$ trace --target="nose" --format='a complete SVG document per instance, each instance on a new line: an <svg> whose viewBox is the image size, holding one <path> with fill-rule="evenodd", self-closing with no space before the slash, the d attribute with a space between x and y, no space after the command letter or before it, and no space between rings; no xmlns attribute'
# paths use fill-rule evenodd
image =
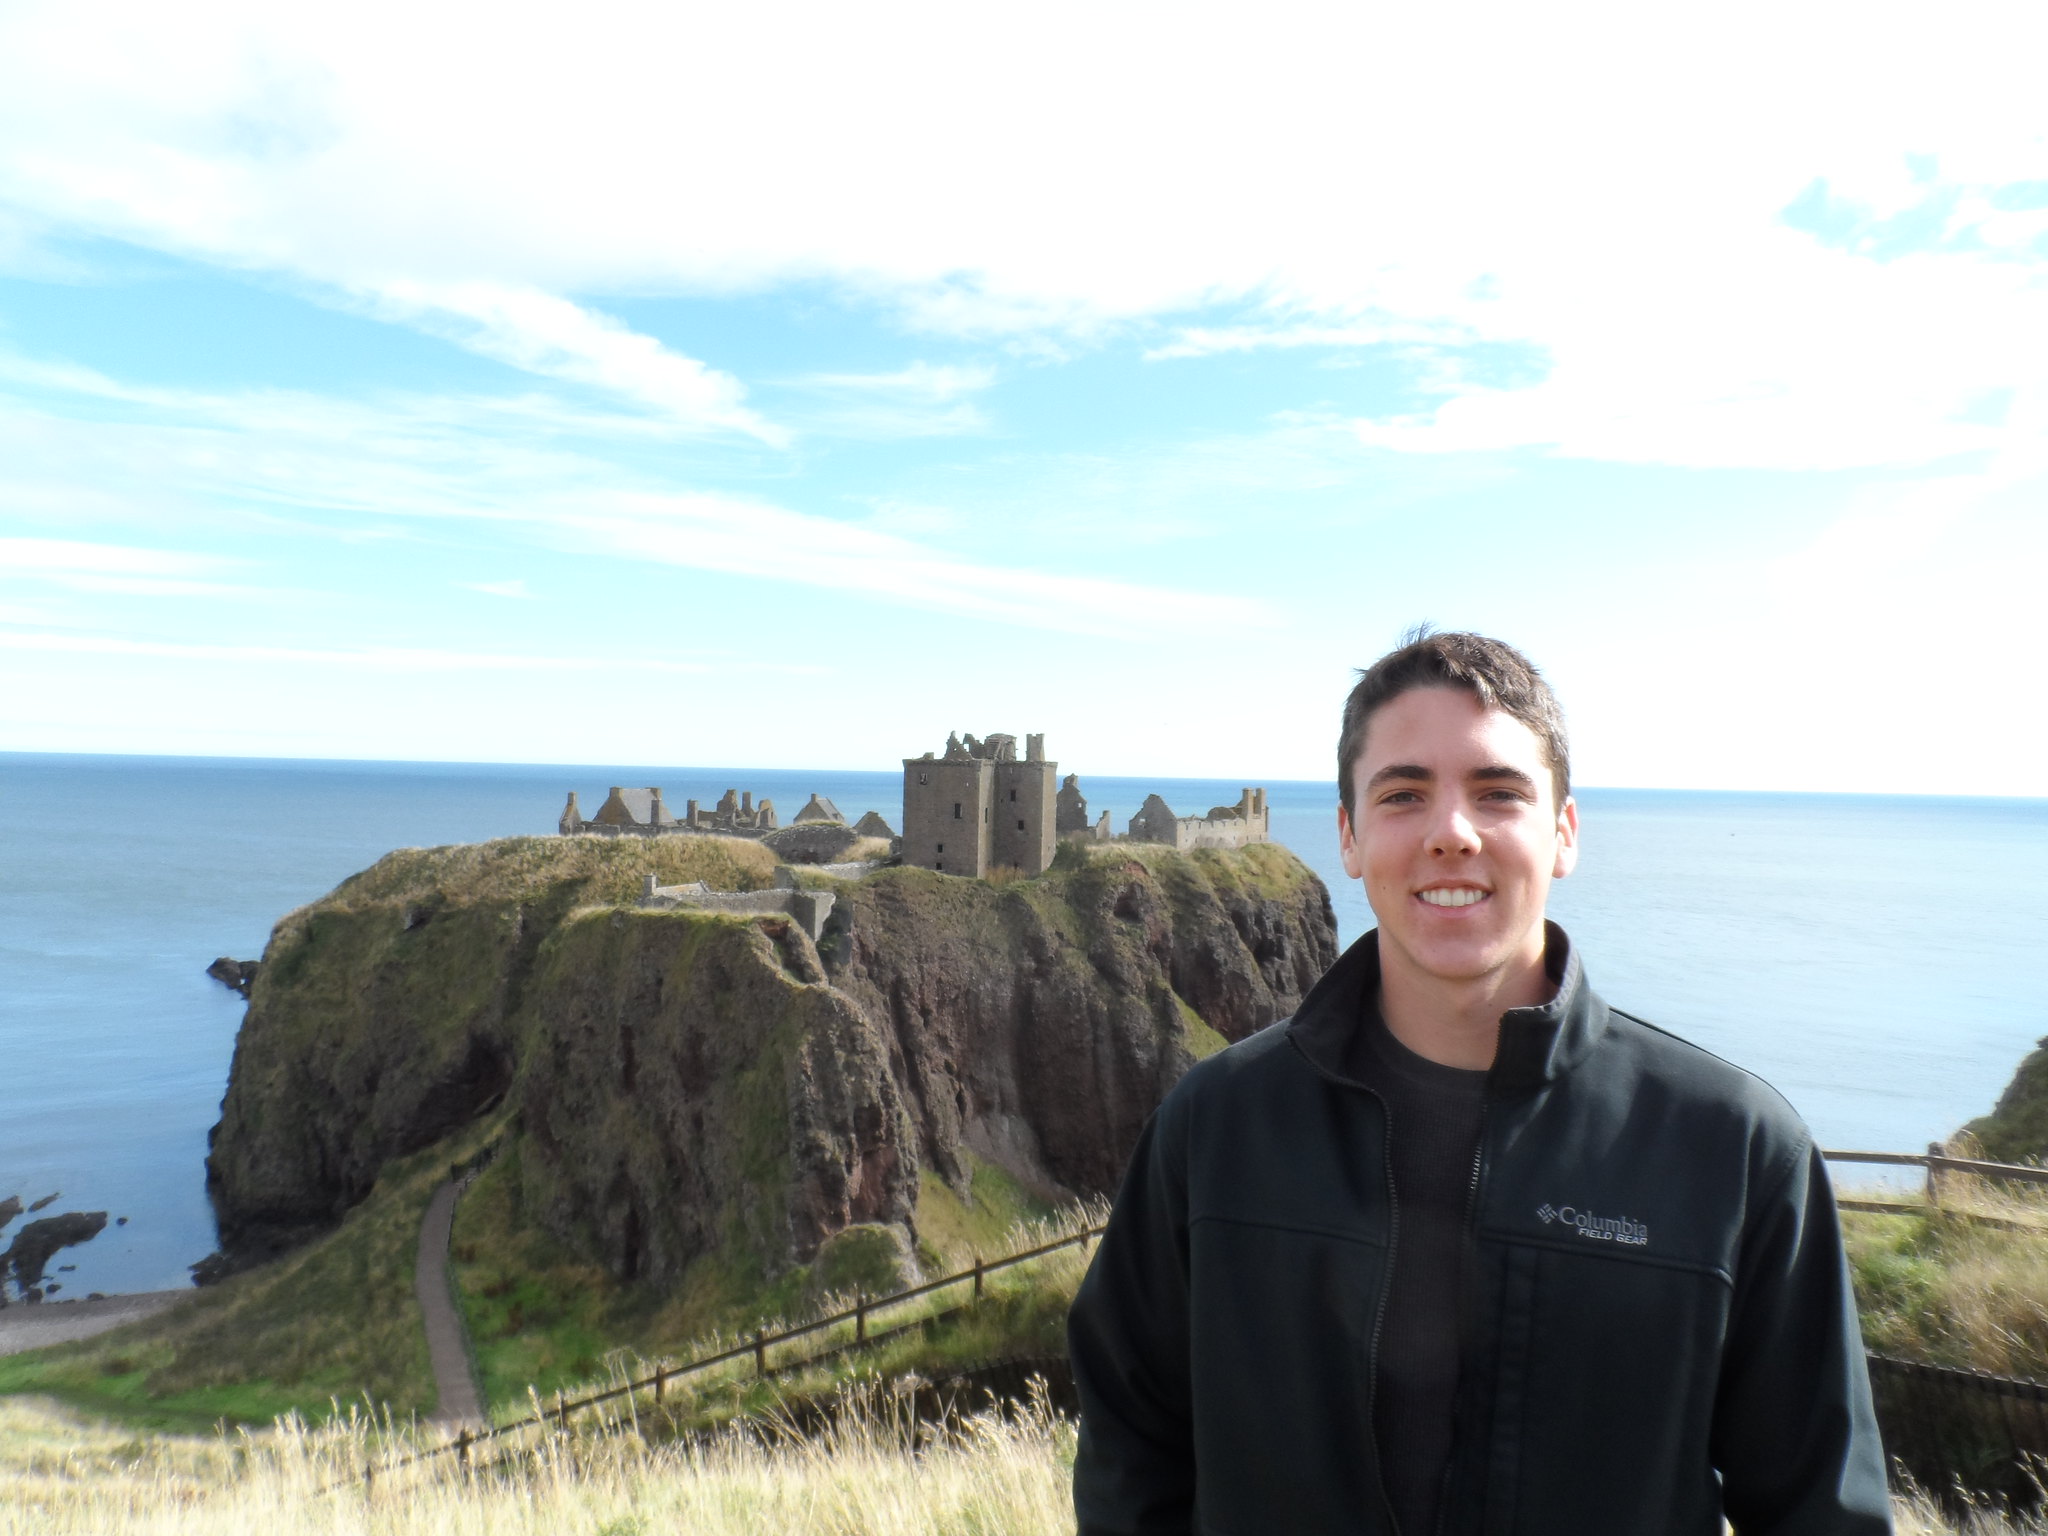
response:
<svg viewBox="0 0 2048 1536"><path fill-rule="evenodd" d="M1467 807L1455 798L1446 798L1441 802L1428 830L1428 844L1431 855L1476 854L1480 848L1480 839Z"/></svg>

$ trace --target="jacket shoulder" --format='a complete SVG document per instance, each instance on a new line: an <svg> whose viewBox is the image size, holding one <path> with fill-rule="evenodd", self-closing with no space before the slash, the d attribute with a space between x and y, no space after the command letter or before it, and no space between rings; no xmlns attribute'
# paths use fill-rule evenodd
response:
<svg viewBox="0 0 2048 1536"><path fill-rule="evenodd" d="M1290 1018L1283 1018L1197 1062L1179 1080L1160 1103L1159 1114L1171 1121L1195 1114L1212 1114L1233 1103L1261 1100L1268 1094L1298 1082L1300 1073L1314 1074L1286 1038Z"/></svg>
<svg viewBox="0 0 2048 1536"><path fill-rule="evenodd" d="M1756 1146L1775 1159L1802 1156L1813 1140L1804 1120L1779 1091L1760 1076L1671 1031L1610 1005L1606 1056L1611 1068L1618 1066L1631 1078L1630 1091L1661 1101L1670 1111L1745 1129Z"/></svg>

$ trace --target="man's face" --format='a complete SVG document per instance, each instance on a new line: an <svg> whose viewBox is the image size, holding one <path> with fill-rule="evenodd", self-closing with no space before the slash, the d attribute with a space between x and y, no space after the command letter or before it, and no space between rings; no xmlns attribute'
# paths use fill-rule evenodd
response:
<svg viewBox="0 0 2048 1536"><path fill-rule="evenodd" d="M1443 982L1475 981L1542 960L1544 912L1550 881L1568 874L1576 860L1576 803L1555 806L1551 772L1533 731L1461 688L1427 687L1400 694L1371 715L1353 777L1353 806L1339 810L1340 843L1346 872L1362 881L1379 924L1382 961Z"/></svg>

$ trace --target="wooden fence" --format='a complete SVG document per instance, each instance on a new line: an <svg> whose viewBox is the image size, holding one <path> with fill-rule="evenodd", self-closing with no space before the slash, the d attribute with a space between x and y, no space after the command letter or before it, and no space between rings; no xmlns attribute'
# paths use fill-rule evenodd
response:
<svg viewBox="0 0 2048 1536"><path fill-rule="evenodd" d="M2040 1231L2048 1236L2048 1224L2019 1217L1973 1210L1969 1205L1945 1203L1943 1173L1955 1173L2020 1183L2048 1184L2048 1169L1950 1157L1939 1143L1933 1143L1925 1154L1822 1150L1822 1157L1830 1162L1919 1167L1925 1170L1923 1193L1926 1204L1981 1223L2017 1231ZM1841 1209L1886 1213L1905 1213L1923 1208L1916 1203L1850 1197L1837 1199Z"/></svg>
<svg viewBox="0 0 2048 1536"><path fill-rule="evenodd" d="M1894 1461L1924 1486L1945 1491L1959 1480L1972 1490L2014 1503L2038 1491L2026 1468L2048 1453L2048 1384L1873 1355L1867 1356L1885 1442ZM869 1325L876 1313L957 1286L972 1286L972 1300L981 1299L986 1276L1101 1237L1101 1225L1009 1255L879 1297L858 1296L852 1307L801 1325L755 1335L739 1344L677 1364L659 1366L652 1374L574 1399L558 1396L552 1408L481 1432L464 1429L446 1445L384 1464L385 1473L451 1454L467 1469L475 1448L496 1439L547 1425L566 1429L574 1414L644 1392L662 1405L669 1383L751 1356L755 1376L769 1376L771 1350L853 1323L852 1347L874 1341ZM1924 1154L1822 1150L1828 1162L1919 1167L1925 1170L1925 1199L1940 1208L1943 1198L1941 1174L1950 1172L2023 1183L2048 1184L2048 1169L1949 1157L1937 1143ZM1917 1203L1840 1199L1841 1208L1894 1213L1922 1209ZM845 1344L775 1361L775 1370L786 1370L816 1362ZM2032 1231L2026 1224L1953 1206L1957 1215ZM366 1464L362 1475L367 1486L380 1469Z"/></svg>
<svg viewBox="0 0 2048 1536"><path fill-rule="evenodd" d="M852 1322L854 1347L873 1341L869 1325L876 1313L958 1286L972 1288L966 1305L983 1297L987 1276L1099 1238L1105 1228L1098 1224L1063 1238L984 1262L978 1255L970 1268L881 1296L857 1296L854 1306L803 1324L770 1332L757 1329L748 1341L677 1364L663 1364L649 1375L574 1399L558 1396L552 1407L506 1424L478 1431L462 1428L455 1441L378 1466L367 1462L362 1473L367 1487L376 1476L451 1454L466 1468L476 1446L522 1431L552 1425L566 1430L573 1414L649 1391L655 1404L663 1404L669 1385L692 1375L751 1356L756 1377L770 1375L770 1352L779 1346L825 1333ZM834 1351L824 1349L774 1362L778 1371L813 1363Z"/></svg>

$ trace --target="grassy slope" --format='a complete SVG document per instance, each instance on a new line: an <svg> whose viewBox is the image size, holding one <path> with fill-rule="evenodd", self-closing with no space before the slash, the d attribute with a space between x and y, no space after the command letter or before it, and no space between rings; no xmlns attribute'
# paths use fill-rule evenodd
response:
<svg viewBox="0 0 2048 1536"><path fill-rule="evenodd" d="M2009 1229L1931 1208L1912 1214L1843 1213L1843 1224L1866 1344L1885 1354L2048 1381L2048 1231ZM2048 1222L2048 1197L2009 1192L1987 1194L1982 1204L2013 1219Z"/></svg>
<svg viewBox="0 0 2048 1536"><path fill-rule="evenodd" d="M498 1130L492 1122L388 1168L375 1191L332 1232L282 1259L207 1288L162 1314L90 1339L0 1359L0 1394L35 1391L83 1408L155 1428L262 1422L288 1410L324 1418L333 1399L382 1402L401 1415L432 1410L434 1395L414 1289L418 1226L428 1200L455 1160L469 1156Z"/></svg>

